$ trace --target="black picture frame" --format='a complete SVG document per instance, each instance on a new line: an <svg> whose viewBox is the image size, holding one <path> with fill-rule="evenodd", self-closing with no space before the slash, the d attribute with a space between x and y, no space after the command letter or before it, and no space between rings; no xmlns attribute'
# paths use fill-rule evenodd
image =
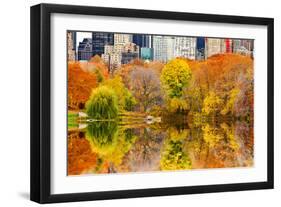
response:
<svg viewBox="0 0 281 207"><path fill-rule="evenodd" d="M126 198L153 196L159 196L187 194L250 190L263 189L272 189L274 186L274 150L273 144L274 128L274 80L274 20L270 18L220 15L192 13L188 13L161 11L111 8L80 6L48 4L40 4L31 7L31 55L30 59L31 63L31 146L30 158L31 162L30 187L30 200L41 203L81 201ZM168 20L175 20L214 23L226 23L256 25L262 25L267 27L267 76L268 80L267 85L267 115L267 182L255 182L231 184L206 185L200 186L176 187L145 189L81 193L67 194L51 194L50 177L51 162L50 155L51 145L50 141L51 119L51 93L50 46L50 15L53 13L60 13L122 17L145 18Z"/></svg>

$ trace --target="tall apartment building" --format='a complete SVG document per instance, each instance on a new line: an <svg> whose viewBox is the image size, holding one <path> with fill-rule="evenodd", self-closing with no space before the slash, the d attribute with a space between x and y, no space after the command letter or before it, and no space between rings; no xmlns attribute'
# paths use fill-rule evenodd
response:
<svg viewBox="0 0 281 207"><path fill-rule="evenodd" d="M110 73L113 73L116 69L120 67L121 65L122 54L118 53L113 53L109 55L110 65L109 64L110 68L109 66Z"/></svg>
<svg viewBox="0 0 281 207"><path fill-rule="evenodd" d="M153 36L153 49L154 55L153 53L154 59L155 60L157 60L163 62L167 62L175 57L174 52L175 41L174 37L170 36Z"/></svg>
<svg viewBox="0 0 281 207"><path fill-rule="evenodd" d="M199 60L204 60L205 58L205 37L197 37L196 40L196 59Z"/></svg>
<svg viewBox="0 0 281 207"><path fill-rule="evenodd" d="M233 52L233 48L232 39L227 38L223 41L225 41L225 52L228 53L232 53Z"/></svg>
<svg viewBox="0 0 281 207"><path fill-rule="evenodd" d="M233 53L236 53L246 55L253 56L254 46L254 40L238 39L234 39L232 41L234 42L232 43L233 49Z"/></svg>
<svg viewBox="0 0 281 207"><path fill-rule="evenodd" d="M196 57L196 38L190 37L175 37L174 52L174 56L177 57L182 57L192 59L194 60Z"/></svg>
<svg viewBox="0 0 281 207"><path fill-rule="evenodd" d="M139 58L139 46L136 45L136 44L129 42L125 44L118 42L117 44L111 45L105 45L104 50L104 54L102 54L102 58L104 61L104 62L108 64L111 73L112 73L116 70L115 69L121 66L121 64L126 64L130 62L130 61L134 59Z"/></svg>
<svg viewBox="0 0 281 207"><path fill-rule="evenodd" d="M134 43L140 47L140 48L144 47L142 48L151 48L152 46L152 40L151 35L139 34L134 34L133 37L133 43Z"/></svg>
<svg viewBox="0 0 281 207"><path fill-rule="evenodd" d="M165 41L167 41L167 58L166 62L167 62L172 59L175 58L175 53L174 55L175 49L174 51L175 45L175 38L171 36L165 36Z"/></svg>
<svg viewBox="0 0 281 207"><path fill-rule="evenodd" d="M225 44L225 39L215 38L206 38L206 42L205 53L206 57L209 57L216 54L225 53L226 49Z"/></svg>
<svg viewBox="0 0 281 207"><path fill-rule="evenodd" d="M104 54L101 56L104 61L108 66L110 71L111 71L115 68L117 68L121 66L121 56L123 49L124 45L122 44L116 44L112 45L105 45L104 50Z"/></svg>
<svg viewBox="0 0 281 207"><path fill-rule="evenodd" d="M122 53L121 63L124 64L130 63L133 59L138 59L139 57L139 50L140 52L139 46L133 43L127 43L124 47Z"/></svg>
<svg viewBox="0 0 281 207"><path fill-rule="evenodd" d="M76 32L67 32L67 53L68 61L75 61L76 59Z"/></svg>
<svg viewBox="0 0 281 207"><path fill-rule="evenodd" d="M80 61L82 60L86 61L90 60L90 59L92 56L92 39L90 38L84 38L82 42L79 42L78 51L78 60Z"/></svg>
<svg viewBox="0 0 281 207"><path fill-rule="evenodd" d="M133 37L133 35L131 34L114 34L114 44L123 44L123 45L128 43L132 43Z"/></svg>
<svg viewBox="0 0 281 207"><path fill-rule="evenodd" d="M166 48L167 48L167 46L165 42L163 40L163 36L153 36L153 45L154 53L153 57L154 55L154 60L162 61L166 61L167 57L167 54L165 50L163 49Z"/></svg>
<svg viewBox="0 0 281 207"><path fill-rule="evenodd" d="M92 35L92 56L98 55L100 56L104 53L104 49L105 45L113 45L114 43L114 35L113 33L97 32L93 32Z"/></svg>

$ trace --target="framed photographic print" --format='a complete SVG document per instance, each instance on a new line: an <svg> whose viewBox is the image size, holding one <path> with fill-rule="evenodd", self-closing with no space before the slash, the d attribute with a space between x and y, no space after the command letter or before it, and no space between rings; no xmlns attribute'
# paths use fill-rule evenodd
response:
<svg viewBox="0 0 281 207"><path fill-rule="evenodd" d="M125 198L262 189L273 189L273 23L273 18L232 16L143 10L47 4L31 6L31 200L44 203Z"/></svg>

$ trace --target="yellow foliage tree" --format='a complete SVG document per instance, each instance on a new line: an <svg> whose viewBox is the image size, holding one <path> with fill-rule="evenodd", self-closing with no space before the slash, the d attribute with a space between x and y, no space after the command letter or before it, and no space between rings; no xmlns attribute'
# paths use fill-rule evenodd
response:
<svg viewBox="0 0 281 207"><path fill-rule="evenodd" d="M169 138L165 140L161 155L160 165L160 169L163 170L178 170L191 169L192 165L191 161L187 153L184 149L184 140L187 138L188 132L187 130L178 131L174 128L170 128L169 131Z"/></svg>
<svg viewBox="0 0 281 207"><path fill-rule="evenodd" d="M211 127L208 123L207 125L203 126L202 129L203 133L203 137L204 141L208 144L209 148L210 146L211 148L216 146L218 142L222 140L224 137L222 133L220 132L218 128Z"/></svg>
<svg viewBox="0 0 281 207"><path fill-rule="evenodd" d="M239 89L235 88L231 90L227 101L224 108L222 109L221 113L222 115L226 115L228 113L233 113L234 105L237 97L240 91Z"/></svg>
<svg viewBox="0 0 281 207"><path fill-rule="evenodd" d="M122 110L131 110L134 105L136 104L136 100L135 99L132 95L130 91L126 88L122 80L121 76L117 75L114 78L106 80L103 84L103 85L108 87L112 89L115 93L117 96L119 109Z"/></svg>
<svg viewBox="0 0 281 207"><path fill-rule="evenodd" d="M163 87L167 93L167 95L171 98L178 97L182 97L184 90L188 85L190 81L192 76L190 67L189 66L186 62L186 61L179 59L175 59L170 61L164 66L164 67L161 73L161 77L160 77Z"/></svg>
<svg viewBox="0 0 281 207"><path fill-rule="evenodd" d="M189 109L189 107L187 101L183 99L177 98L173 98L169 100L169 104L168 108L170 112L172 112L185 111Z"/></svg>
<svg viewBox="0 0 281 207"><path fill-rule="evenodd" d="M211 91L208 95L204 100L203 105L203 109L202 111L208 115L217 113L220 109L221 107L223 102L221 98L213 92Z"/></svg>

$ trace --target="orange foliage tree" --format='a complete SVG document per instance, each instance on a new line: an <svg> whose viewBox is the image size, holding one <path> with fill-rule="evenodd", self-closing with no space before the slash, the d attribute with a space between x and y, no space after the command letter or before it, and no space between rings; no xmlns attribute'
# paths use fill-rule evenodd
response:
<svg viewBox="0 0 281 207"><path fill-rule="evenodd" d="M189 88L186 92L186 96L189 100L191 110L201 112L204 100L208 95L211 92L223 100L222 108L219 109L223 114L232 113L232 115L241 116L245 116L253 113L253 63L253 59L250 57L244 56L237 54L218 54L211 57L204 61L186 60L191 68L193 76L192 82ZM223 107L227 105L227 108Z"/></svg>
<svg viewBox="0 0 281 207"><path fill-rule="evenodd" d="M82 69L85 71L93 73L96 75L97 79L98 82L102 82L104 79L108 79L109 77L109 70L107 66L104 62L99 55L95 55L87 62L81 62L80 64Z"/></svg>
<svg viewBox="0 0 281 207"><path fill-rule="evenodd" d="M68 63L68 109L71 110L77 110L85 108L85 104L89 97L93 88L97 87L97 82L96 75L92 73L82 70L80 64L76 62L74 63Z"/></svg>
<svg viewBox="0 0 281 207"><path fill-rule="evenodd" d="M95 168L97 164L97 159L98 159L96 154L92 152L90 145L87 139L84 138L84 135L82 132L69 132L68 139L68 175L78 175L88 171L91 170L95 169ZM82 135L83 137L81 137L81 133Z"/></svg>

